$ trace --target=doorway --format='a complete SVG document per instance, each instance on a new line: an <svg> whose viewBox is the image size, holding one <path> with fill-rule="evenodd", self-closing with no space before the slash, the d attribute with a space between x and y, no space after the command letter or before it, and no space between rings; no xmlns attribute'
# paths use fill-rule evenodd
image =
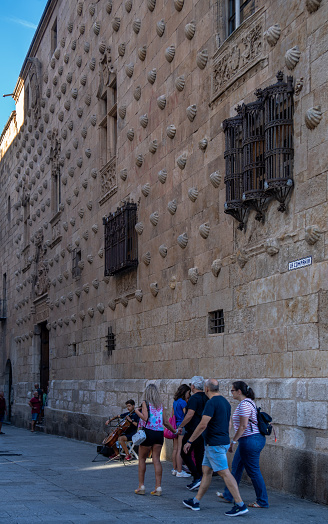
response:
<svg viewBox="0 0 328 524"><path fill-rule="evenodd" d="M48 392L49 372L49 332L46 326L46 321L45 323L40 324L40 328L41 332L40 331L41 343L40 366L40 387L46 393Z"/></svg>

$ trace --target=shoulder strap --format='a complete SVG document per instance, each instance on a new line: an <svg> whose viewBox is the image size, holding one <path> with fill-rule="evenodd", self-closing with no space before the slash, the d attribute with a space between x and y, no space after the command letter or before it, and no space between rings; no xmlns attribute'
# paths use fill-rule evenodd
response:
<svg viewBox="0 0 328 524"><path fill-rule="evenodd" d="M253 409L255 406L255 408L257 412L257 408L256 405L254 406L255 403L252 403L255 401L247 400L249 399L245 399L242 401L247 402L252 405ZM249 421L254 424L258 425L258 422L255 422L251 420L253 419L249 418Z"/></svg>

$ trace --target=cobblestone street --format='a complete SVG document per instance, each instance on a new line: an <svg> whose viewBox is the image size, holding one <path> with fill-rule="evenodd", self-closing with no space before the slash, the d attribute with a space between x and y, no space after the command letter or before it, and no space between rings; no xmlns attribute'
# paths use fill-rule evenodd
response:
<svg viewBox="0 0 328 524"><path fill-rule="evenodd" d="M229 506L218 501L215 492L224 488L220 479L214 477L209 491L203 499L200 512L193 513L182 505L182 500L191 496L185 487L186 480L171 477L171 463L163 463L163 494L161 498L148 496L139 497L134 494L134 490L137 486L137 464L107 464L101 455L98 462L91 462L96 454L96 445L41 433L32 434L27 430L4 425L0 443L0 520L5 524L67 523L82 524L102 524L127 520L136 524L147 522L192 523L226 520L224 512ZM256 522L265 522L309 524L326 522L328 518L328 507L274 492L269 490L269 499L271 506L269 510L253 510L239 519ZM146 487L148 493L154 486L153 466L149 464L146 476ZM251 503L254 499L254 493L250 487L243 485L241 491L244 500Z"/></svg>

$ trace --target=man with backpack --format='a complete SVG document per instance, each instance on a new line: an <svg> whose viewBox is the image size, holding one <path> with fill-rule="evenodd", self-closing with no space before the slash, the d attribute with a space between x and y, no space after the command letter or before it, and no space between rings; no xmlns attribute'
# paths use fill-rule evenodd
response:
<svg viewBox="0 0 328 524"><path fill-rule="evenodd" d="M208 399L204 392L204 378L201 376L193 376L189 385L191 389L191 396L187 404L187 411L183 420L178 429L180 434L185 434L182 443L181 456L193 477L193 482L186 487L191 491L197 489L200 485L202 477L202 465L204 453L204 440L201 434L194 442L193 442L188 453L184 453L183 449L188 440L201 420L205 405ZM192 452L194 453L195 462L193 461Z"/></svg>

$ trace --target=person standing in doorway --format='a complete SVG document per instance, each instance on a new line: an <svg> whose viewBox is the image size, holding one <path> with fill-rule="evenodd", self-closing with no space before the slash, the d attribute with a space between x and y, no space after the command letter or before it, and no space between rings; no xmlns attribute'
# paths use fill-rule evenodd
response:
<svg viewBox="0 0 328 524"><path fill-rule="evenodd" d="M2 424L4 420L5 415L7 415L6 401L5 400L3 391L0 391L0 434L4 434L2 431Z"/></svg>
<svg viewBox="0 0 328 524"><path fill-rule="evenodd" d="M249 511L241 498L236 481L228 469L227 452L230 446L229 428L230 424L231 410L230 404L219 392L219 382L215 379L208 379L205 384L205 393L209 399L204 409L203 415L199 424L184 446L184 452L189 453L193 442L203 435L205 442L205 452L203 462L203 476L196 497L182 501L185 506L195 511L200 511L200 501L210 486L212 477L214 471L218 473L224 481L234 499L235 504L230 511L225 512L225 516L237 516L245 514Z"/></svg>
<svg viewBox="0 0 328 524"><path fill-rule="evenodd" d="M186 487L191 491L196 489L200 486L202 475L202 464L204 453L204 441L201 433L198 438L194 440L191 446L190 452L187 453L183 450L185 445L201 420L205 405L208 399L204 392L204 378L201 376L193 376L190 383L191 392L191 396L188 402L186 415L178 428L179 434L183 434L183 428L185 428L185 433L182 442L181 456L186 465L193 476L193 482ZM193 450L196 464L194 462L191 455Z"/></svg>
<svg viewBox="0 0 328 524"><path fill-rule="evenodd" d="M37 390L34 391L34 396L30 399L29 404L31 408L32 421L31 426L31 432L35 432L35 426L39 415L41 411L42 404L39 398L39 395Z"/></svg>

